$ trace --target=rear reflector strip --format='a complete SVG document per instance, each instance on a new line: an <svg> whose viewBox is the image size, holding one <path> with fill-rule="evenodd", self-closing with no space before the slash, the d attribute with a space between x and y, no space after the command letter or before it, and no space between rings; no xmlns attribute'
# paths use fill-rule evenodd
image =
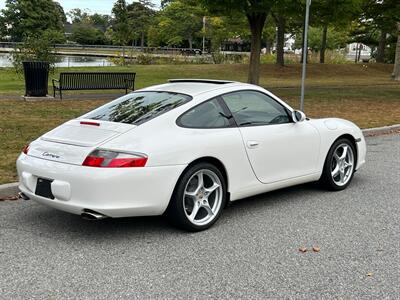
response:
<svg viewBox="0 0 400 300"><path fill-rule="evenodd" d="M100 123L87 121L81 121L80 124L83 125L100 126Z"/></svg>

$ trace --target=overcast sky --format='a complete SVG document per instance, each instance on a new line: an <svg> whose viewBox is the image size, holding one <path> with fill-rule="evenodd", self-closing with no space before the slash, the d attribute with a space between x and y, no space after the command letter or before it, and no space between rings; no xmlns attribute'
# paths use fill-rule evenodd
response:
<svg viewBox="0 0 400 300"><path fill-rule="evenodd" d="M63 7L66 13L73 8L88 9L93 13L107 14L111 14L111 12L113 5L116 1L114 0L57 0ZM0 9L4 8L6 0L0 0ZM151 0L156 5L157 9L160 5L160 0ZM127 0L127 4L133 2L133 0Z"/></svg>

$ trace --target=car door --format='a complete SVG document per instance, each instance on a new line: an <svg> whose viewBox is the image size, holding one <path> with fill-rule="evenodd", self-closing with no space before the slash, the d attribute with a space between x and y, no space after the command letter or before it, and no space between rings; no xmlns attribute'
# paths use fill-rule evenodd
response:
<svg viewBox="0 0 400 300"><path fill-rule="evenodd" d="M318 131L306 120L298 123L293 122L290 113L287 108L271 97L259 91L247 90L225 94L221 96L229 109L240 130L250 163L257 178L264 183L271 183L307 175L317 172L317 163L320 145L320 139Z"/></svg>

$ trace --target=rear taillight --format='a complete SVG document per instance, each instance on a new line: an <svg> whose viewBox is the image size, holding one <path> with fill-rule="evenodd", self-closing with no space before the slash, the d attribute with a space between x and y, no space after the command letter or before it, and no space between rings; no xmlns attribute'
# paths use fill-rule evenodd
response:
<svg viewBox="0 0 400 300"><path fill-rule="evenodd" d="M29 146L31 145L27 144L29 145L25 145L22 150L22 154L23 153L27 155L29 150Z"/></svg>
<svg viewBox="0 0 400 300"><path fill-rule="evenodd" d="M95 150L87 156L82 165L84 166L93 167L115 168L134 167L145 167L148 157L142 154L126 153L106 150L102 150L98 149L99 150Z"/></svg>
<svg viewBox="0 0 400 300"><path fill-rule="evenodd" d="M83 125L98 126L100 126L100 123L96 122L86 121L81 121L80 124Z"/></svg>

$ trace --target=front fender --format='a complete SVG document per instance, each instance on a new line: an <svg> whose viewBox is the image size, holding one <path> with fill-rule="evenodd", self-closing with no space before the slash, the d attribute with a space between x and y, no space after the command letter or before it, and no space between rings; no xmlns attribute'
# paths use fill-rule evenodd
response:
<svg viewBox="0 0 400 300"><path fill-rule="evenodd" d="M352 137L354 141L357 153L357 158L356 171L365 163L366 151L366 145L364 136L361 130L358 126L351 122L347 120L336 118L325 118L323 119L314 119L310 120L311 124L320 132L321 140L321 148L319 158L319 168L322 175L323 165L324 167L325 160L330 149L334 142L339 138L347 135Z"/></svg>

